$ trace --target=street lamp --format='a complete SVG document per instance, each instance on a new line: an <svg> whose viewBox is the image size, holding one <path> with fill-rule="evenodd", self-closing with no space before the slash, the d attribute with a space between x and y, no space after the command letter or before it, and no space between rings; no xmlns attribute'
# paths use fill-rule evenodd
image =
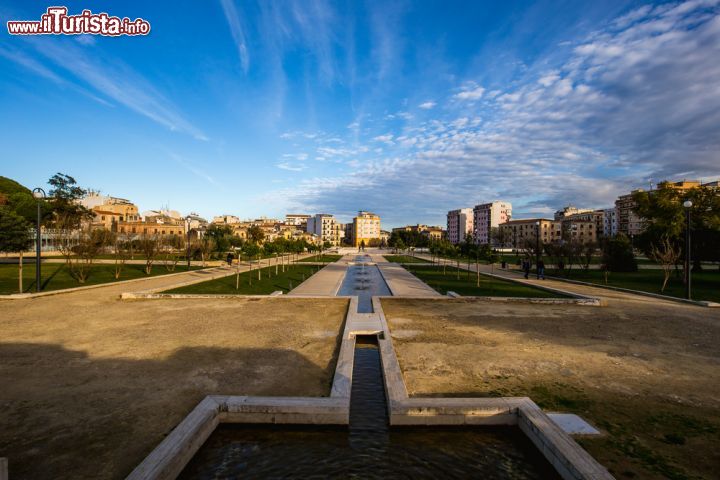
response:
<svg viewBox="0 0 720 480"><path fill-rule="evenodd" d="M687 300L691 299L691 274L690 270L691 258L691 246L690 223L690 210L693 204L690 200L686 200L683 204L686 214L686 228L685 263L685 272L686 294Z"/></svg>
<svg viewBox="0 0 720 480"><path fill-rule="evenodd" d="M190 268L190 232L190 227L191 215L189 215L185 217L186 229L186 251L187 269L189 272Z"/></svg>
<svg viewBox="0 0 720 480"><path fill-rule="evenodd" d="M540 256L540 221L536 221L535 223L536 227L536 271L537 279L540 279L540 272L539 268Z"/></svg>
<svg viewBox="0 0 720 480"><path fill-rule="evenodd" d="M36 291L40 293L41 285L41 213L41 204L46 196L45 191L41 188L35 188L32 192L33 197L37 200L37 212L36 235Z"/></svg>

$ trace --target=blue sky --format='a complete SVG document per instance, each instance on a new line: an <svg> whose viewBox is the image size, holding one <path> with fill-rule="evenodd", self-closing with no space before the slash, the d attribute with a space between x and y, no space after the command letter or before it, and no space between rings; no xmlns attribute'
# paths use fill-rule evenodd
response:
<svg viewBox="0 0 720 480"><path fill-rule="evenodd" d="M611 206L616 194L668 178L720 178L720 7L717 1L660 2L603 1L493 2L488 1L328 2L320 0L172 2L66 2L71 15L85 9L150 21L153 30L147 37L10 37L4 26L7 20L36 20L50 4L30 1L0 4L3 32L0 36L0 173L34 188L58 171L74 175L81 185L133 200L144 210L168 206L186 213L282 216L287 212L331 212L347 220L358 208L377 212L387 227L407 223L444 224L446 210L498 199L513 201L515 217L547 214L567 204L592 207Z"/></svg>

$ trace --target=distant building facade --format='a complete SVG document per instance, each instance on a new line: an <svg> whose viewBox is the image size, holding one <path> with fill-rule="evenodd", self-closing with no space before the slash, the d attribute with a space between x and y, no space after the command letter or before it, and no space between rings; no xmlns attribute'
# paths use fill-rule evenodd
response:
<svg viewBox="0 0 720 480"><path fill-rule="evenodd" d="M561 222L542 218L525 219L511 220L500 225L500 228L506 230L506 234L510 241L512 248L522 248L527 241L547 243L551 243L562 239L562 227Z"/></svg>
<svg viewBox="0 0 720 480"><path fill-rule="evenodd" d="M488 244L492 243L491 233L493 228L497 228L501 224L511 220L512 214L512 206L510 202L498 201L476 205L473 209L473 239L476 244Z"/></svg>
<svg viewBox="0 0 720 480"><path fill-rule="evenodd" d="M462 208L460 209L452 210L447 213L447 238L450 243L454 244L458 244L465 240L466 235L473 233L473 208Z"/></svg>
<svg viewBox="0 0 720 480"><path fill-rule="evenodd" d="M381 242L381 224L380 217L373 213L365 211L359 211L358 216L354 217L352 231L353 237L353 246L357 247L363 244L366 246L378 246Z"/></svg>
<svg viewBox="0 0 720 480"><path fill-rule="evenodd" d="M317 236L320 243L329 242L331 245L336 246L340 244L343 236L344 236L344 230L333 215L321 213L307 219L306 233L307 232Z"/></svg>

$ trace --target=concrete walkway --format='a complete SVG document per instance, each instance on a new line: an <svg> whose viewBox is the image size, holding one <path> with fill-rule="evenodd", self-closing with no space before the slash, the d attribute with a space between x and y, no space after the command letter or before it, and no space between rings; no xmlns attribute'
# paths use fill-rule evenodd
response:
<svg viewBox="0 0 720 480"><path fill-rule="evenodd" d="M376 263L394 297L417 297L440 296L440 294L416 277L403 267L398 264L387 262L382 255L376 254L371 254L372 261Z"/></svg>
<svg viewBox="0 0 720 480"><path fill-rule="evenodd" d="M340 287L345 276L348 265L348 261L352 261L355 257L351 255L346 255L337 261L329 264L287 294L290 296L335 296Z"/></svg>

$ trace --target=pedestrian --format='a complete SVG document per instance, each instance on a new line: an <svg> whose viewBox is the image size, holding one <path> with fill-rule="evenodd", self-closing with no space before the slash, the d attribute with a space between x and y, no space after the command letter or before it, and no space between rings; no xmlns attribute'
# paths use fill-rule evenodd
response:
<svg viewBox="0 0 720 480"><path fill-rule="evenodd" d="M545 275L544 274L545 269L544 260L540 259L537 264L537 278L540 279L545 279Z"/></svg>
<svg viewBox="0 0 720 480"><path fill-rule="evenodd" d="M524 278L527 279L529 278L530 268L530 264L529 260L525 259L522 263L522 268L524 272Z"/></svg>
<svg viewBox="0 0 720 480"><path fill-rule="evenodd" d="M226 260L228 265L232 265L233 259L233 254L228 252Z"/></svg>

